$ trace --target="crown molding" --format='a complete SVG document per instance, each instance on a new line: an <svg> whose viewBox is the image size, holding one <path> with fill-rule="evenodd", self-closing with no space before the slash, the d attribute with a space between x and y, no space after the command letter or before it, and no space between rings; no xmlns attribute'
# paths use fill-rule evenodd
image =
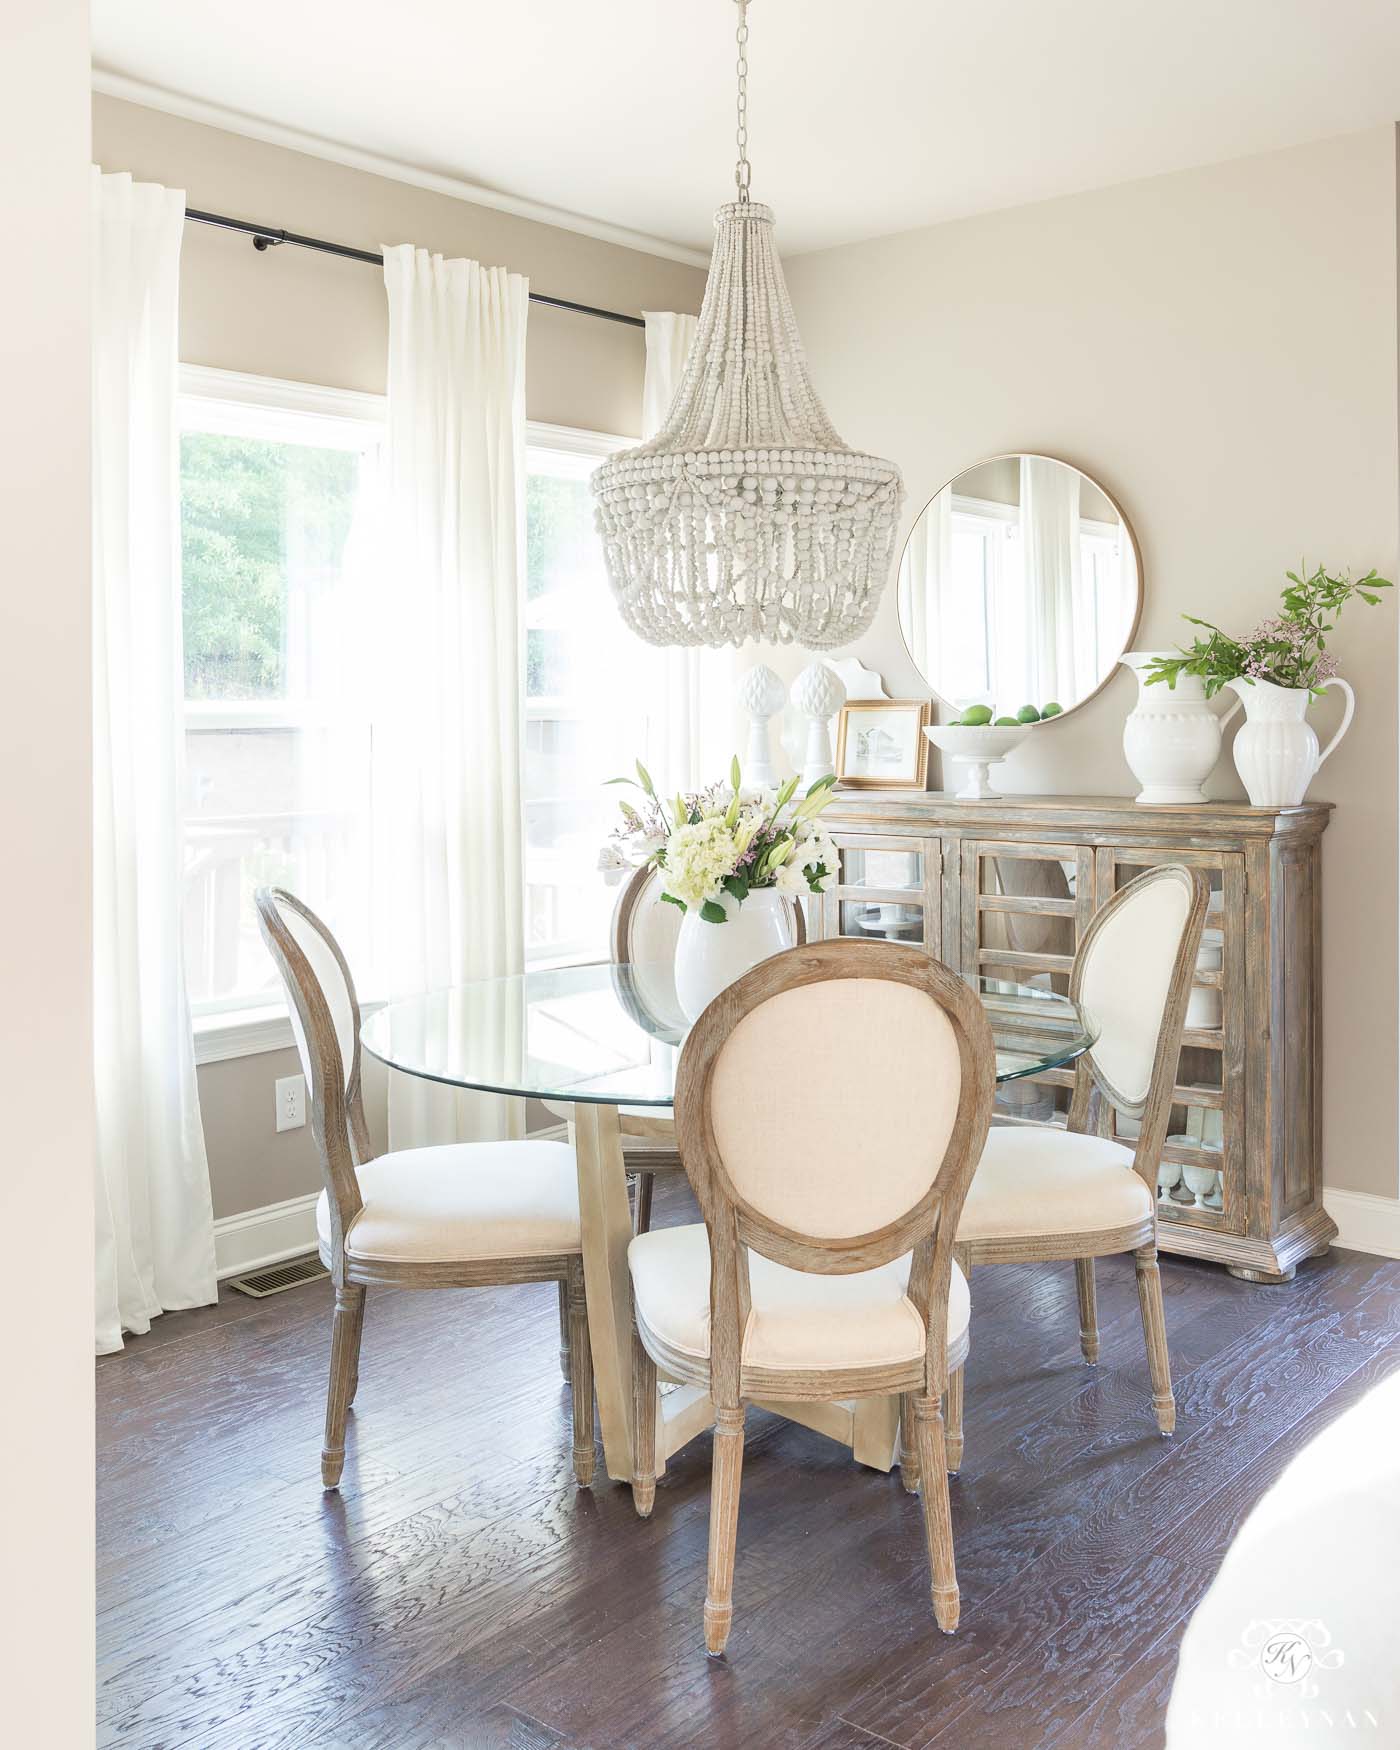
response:
<svg viewBox="0 0 1400 1750"><path fill-rule="evenodd" d="M660 238L480 186L466 180L420 168L259 118L95 66L91 81L95 92L368 173L654 256L701 268L709 267L708 254Z"/></svg>

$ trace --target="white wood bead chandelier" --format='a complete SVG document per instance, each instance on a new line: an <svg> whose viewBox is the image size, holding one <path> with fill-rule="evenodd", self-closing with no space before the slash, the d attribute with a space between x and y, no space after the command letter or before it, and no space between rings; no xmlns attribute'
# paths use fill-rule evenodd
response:
<svg viewBox="0 0 1400 1750"><path fill-rule="evenodd" d="M747 0L739 0L738 200L718 209L716 239L695 341L666 424L652 440L609 459L592 477L608 574L623 620L647 642L663 646L742 644L747 638L827 650L849 644L870 627L889 574L904 485L896 465L847 448L833 429L812 385L772 235L773 210L750 200L747 148Z"/></svg>

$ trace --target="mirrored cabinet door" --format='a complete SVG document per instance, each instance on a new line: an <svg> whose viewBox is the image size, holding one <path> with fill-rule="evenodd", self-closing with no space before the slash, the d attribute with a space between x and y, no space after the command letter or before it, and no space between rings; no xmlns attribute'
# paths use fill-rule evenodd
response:
<svg viewBox="0 0 1400 1750"><path fill-rule="evenodd" d="M912 840L869 835L848 839L836 834L841 859L838 883L823 896L822 934L869 940L884 940L916 946L937 957L942 957L941 886L941 853L937 840Z"/></svg>

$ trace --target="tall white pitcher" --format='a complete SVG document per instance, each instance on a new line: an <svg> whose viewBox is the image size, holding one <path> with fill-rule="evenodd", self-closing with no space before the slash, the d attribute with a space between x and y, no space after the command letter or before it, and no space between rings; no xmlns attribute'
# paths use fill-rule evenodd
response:
<svg viewBox="0 0 1400 1750"><path fill-rule="evenodd" d="M1177 655L1175 651L1138 651L1125 654L1118 660L1138 676L1140 697L1124 725L1123 746L1128 765L1143 787L1136 800L1141 804L1155 805L1200 803L1206 800L1201 787L1219 759L1224 724L1240 709L1238 701L1219 717L1206 699L1203 682L1195 676L1179 675L1174 688L1164 682L1148 685L1145 670L1157 658Z"/></svg>
<svg viewBox="0 0 1400 1750"><path fill-rule="evenodd" d="M1311 779L1348 730L1354 713L1354 695L1348 683L1338 676L1321 684L1342 689L1347 696L1342 722L1325 749L1320 752L1317 736L1305 716L1313 695L1308 688L1285 688L1263 680L1235 680L1228 683L1245 707L1245 721L1235 737L1234 762L1252 805L1264 807L1292 806L1302 802Z"/></svg>

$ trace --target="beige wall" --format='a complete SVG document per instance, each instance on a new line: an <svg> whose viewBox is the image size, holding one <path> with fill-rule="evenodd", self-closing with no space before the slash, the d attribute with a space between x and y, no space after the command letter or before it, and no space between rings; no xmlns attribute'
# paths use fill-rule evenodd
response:
<svg viewBox="0 0 1400 1750"><path fill-rule="evenodd" d="M103 167L184 189L192 206L369 249L402 241L526 272L534 290L632 314L647 309L698 310L705 275L697 269L105 97L93 99L94 156ZM181 257L181 355L185 362L372 392L385 389L387 322L382 276L372 267L285 246L258 253L248 239L189 224ZM276 1134L273 1082L299 1069L291 1049L204 1065L198 1079L217 1218L314 1192L321 1181L310 1127ZM532 305L529 320L527 410L532 419L630 435L639 433L644 351L640 330ZM382 1088L370 1070L366 1092L372 1127L383 1128Z"/></svg>
<svg viewBox="0 0 1400 1750"><path fill-rule="evenodd" d="M647 309L698 310L704 277L701 270L103 96L93 98L94 155L101 166L184 189L191 206L372 250L401 241L510 268L528 275L533 290L631 314ZM285 246L258 252L247 238L190 224L182 252L181 354L185 362L371 392L385 389L387 319L382 277L374 267ZM528 341L528 413L532 419L632 435L639 431L644 350L640 330L532 305Z"/></svg>
<svg viewBox="0 0 1400 1750"><path fill-rule="evenodd" d="M1177 641L1186 609L1245 631L1273 608L1284 570L1306 557L1397 577L1396 147L1393 128L1384 129L806 256L788 263L789 280L818 386L843 437L902 463L909 489L906 528L939 485L979 458L1021 448L1065 457L1101 480L1123 505L1142 544L1147 602L1137 642L1145 648ZM1394 1197L1397 1189L1397 599L1344 619L1334 646L1359 699L1353 731L1315 783L1314 793L1338 805L1325 841L1325 1168L1329 1185ZM1007 790L1133 794L1120 737L1136 684L1122 672L1090 706L1034 735L1003 770ZM898 697L928 694L902 646L891 588L860 653ZM1227 754L1209 786L1215 796L1243 795ZM1322 735L1338 722L1341 701L1324 701L1312 713ZM806 655L786 651L775 664L794 674Z"/></svg>
<svg viewBox="0 0 1400 1750"><path fill-rule="evenodd" d="M14 1744L81 1746L93 1742L93 1125L91 1011L91 824L88 231L90 223L87 6L74 0L52 0L44 6L8 7L0 16L0 228L8 254L0 294L0 362L6 413L0 424L0 523L4 530L4 579L0 594L0 767L5 828L0 870L0 1058L6 1147L0 1178L0 1225L8 1240L0 1283L0 1327L5 1331L4 1396L8 1434L0 1443L0 1499L6 1503L0 1625L3 1739Z"/></svg>

